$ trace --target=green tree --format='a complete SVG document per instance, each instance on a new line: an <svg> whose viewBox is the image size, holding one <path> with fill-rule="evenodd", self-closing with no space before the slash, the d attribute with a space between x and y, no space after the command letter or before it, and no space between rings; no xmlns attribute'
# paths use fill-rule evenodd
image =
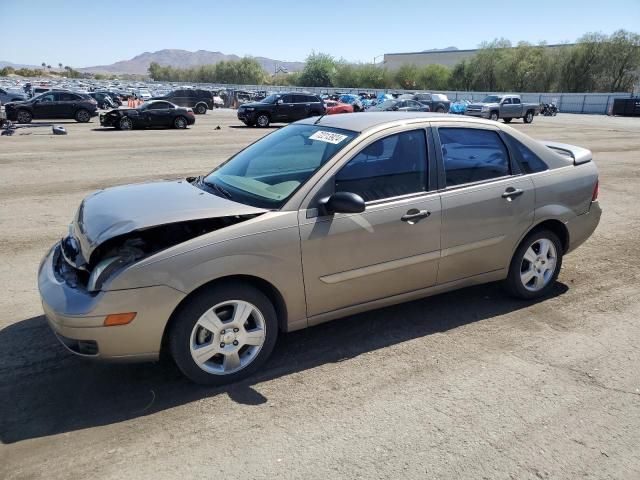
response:
<svg viewBox="0 0 640 480"><path fill-rule="evenodd" d="M451 70L445 66L436 64L432 64L420 68L418 74L418 85L420 89L431 90L445 90L449 89L451 80Z"/></svg>
<svg viewBox="0 0 640 480"><path fill-rule="evenodd" d="M336 62L334 58L328 54L312 52L307 58L305 66L300 76L299 82L301 86L308 86L329 87L333 86L333 78L336 72Z"/></svg>
<svg viewBox="0 0 640 480"><path fill-rule="evenodd" d="M420 70L415 64L405 64L400 67L396 72L394 78L396 83L403 89L414 89L418 86Z"/></svg>

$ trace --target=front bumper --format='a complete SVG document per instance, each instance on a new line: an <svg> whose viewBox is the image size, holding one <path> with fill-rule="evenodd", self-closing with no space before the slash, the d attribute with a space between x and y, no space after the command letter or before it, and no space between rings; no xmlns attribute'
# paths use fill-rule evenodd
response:
<svg viewBox="0 0 640 480"><path fill-rule="evenodd" d="M254 122L255 120L255 112L252 111L238 110L237 117L240 120L244 122Z"/></svg>
<svg viewBox="0 0 640 480"><path fill-rule="evenodd" d="M490 118L490 112L488 111L484 112L480 111L468 111L468 110L464 112L465 115L470 116L488 119Z"/></svg>
<svg viewBox="0 0 640 480"><path fill-rule="evenodd" d="M108 360L153 360L158 358L165 326L173 311L186 295L166 285L114 291L104 291L93 294L88 292L81 287L73 287L57 277L54 271L54 260L60 251L57 244L42 260L38 274L38 284L44 312L51 327L64 346L73 353L86 357ZM125 325L104 327L103 323L108 314L138 312L132 323Z"/></svg>

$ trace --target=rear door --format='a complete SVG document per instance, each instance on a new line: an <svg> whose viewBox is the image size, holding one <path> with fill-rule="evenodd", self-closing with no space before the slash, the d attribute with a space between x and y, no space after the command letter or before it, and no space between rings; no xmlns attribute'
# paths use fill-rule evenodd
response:
<svg viewBox="0 0 640 480"><path fill-rule="evenodd" d="M358 304L425 288L435 284L437 272L440 246L440 201L438 191L429 188L429 179L435 175L435 164L428 154L427 129L416 128L415 130L380 133L330 173L323 187L321 196L335 192L351 192L360 195L366 201L366 211L356 214L318 215L317 206L312 200L308 209L301 210L299 217L305 287L308 313L310 317Z"/></svg>
<svg viewBox="0 0 640 480"><path fill-rule="evenodd" d="M500 116L504 118L509 118L516 117L520 114L518 112L520 105L514 105L513 100L515 99L508 97L503 100L500 111Z"/></svg>
<svg viewBox="0 0 640 480"><path fill-rule="evenodd" d="M438 285L476 275L507 269L517 242L533 223L535 202L534 186L529 176L522 175L516 162L512 159L504 137L498 128L453 122L449 124L439 124L435 138L439 159L442 208L442 253L438 275Z"/></svg>
<svg viewBox="0 0 640 480"><path fill-rule="evenodd" d="M292 121L299 120L308 117L311 104L308 100L308 96L301 94L294 94L293 97L293 116Z"/></svg>
<svg viewBox="0 0 640 480"><path fill-rule="evenodd" d="M59 94L58 109L59 114L65 117L71 117L74 115L76 108L78 104L82 99L79 95L72 93L65 92Z"/></svg>

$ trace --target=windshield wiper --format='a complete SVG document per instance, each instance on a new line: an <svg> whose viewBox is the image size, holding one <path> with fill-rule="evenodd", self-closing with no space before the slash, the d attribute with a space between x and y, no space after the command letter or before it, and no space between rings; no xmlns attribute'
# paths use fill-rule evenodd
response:
<svg viewBox="0 0 640 480"><path fill-rule="evenodd" d="M218 184L213 182L207 182L206 180L202 179L202 183L212 188L223 196L229 199L233 198L232 197L232 194L228 191Z"/></svg>

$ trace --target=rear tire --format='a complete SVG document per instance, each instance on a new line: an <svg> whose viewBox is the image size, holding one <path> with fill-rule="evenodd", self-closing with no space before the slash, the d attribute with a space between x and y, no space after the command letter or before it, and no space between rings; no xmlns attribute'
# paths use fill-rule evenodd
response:
<svg viewBox="0 0 640 480"><path fill-rule="evenodd" d="M22 109L17 111L16 118L17 123L22 123L26 124L31 123L33 117L32 113L27 110Z"/></svg>
<svg viewBox="0 0 640 480"><path fill-rule="evenodd" d="M195 106L194 111L197 114L201 115L206 114L207 110L207 108L206 104L202 103L200 103Z"/></svg>
<svg viewBox="0 0 640 480"><path fill-rule="evenodd" d="M549 230L540 230L529 235L523 240L514 255L510 265L506 286L510 294L518 298L529 300L545 296L553 289L562 265L563 253L563 246L556 234Z"/></svg>
<svg viewBox="0 0 640 480"><path fill-rule="evenodd" d="M528 110L523 119L524 123L528 124L532 123L534 115L533 112L534 111Z"/></svg>
<svg viewBox="0 0 640 480"><path fill-rule="evenodd" d="M174 123L174 128L179 129L186 129L188 124L186 118L182 116L179 116L174 119L173 125Z"/></svg>
<svg viewBox="0 0 640 480"><path fill-rule="evenodd" d="M180 371L193 382L205 385L221 385L238 381L250 375L262 366L270 355L275 345L278 333L277 315L272 303L263 293L250 285L238 282L234 282L206 288L191 298L175 313L168 334L169 350ZM248 334L253 334L251 341Z"/></svg>
<svg viewBox="0 0 640 480"><path fill-rule="evenodd" d="M91 115L89 111L85 109L79 109L75 114L75 120L80 123L86 123L90 121L91 117Z"/></svg>

